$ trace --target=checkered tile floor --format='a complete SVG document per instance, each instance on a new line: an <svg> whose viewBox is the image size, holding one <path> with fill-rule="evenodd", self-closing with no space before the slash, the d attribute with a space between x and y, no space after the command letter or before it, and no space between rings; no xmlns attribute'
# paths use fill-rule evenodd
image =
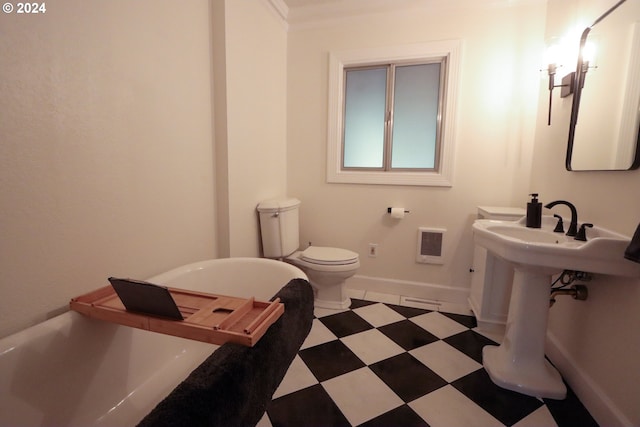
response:
<svg viewBox="0 0 640 427"><path fill-rule="evenodd" d="M588 427L597 425L572 391L564 401L541 400L499 388L493 384L482 366L482 346L497 344L474 330L476 323L474 317L353 299L351 309L339 312L317 310L311 332L294 360L259 425L264 427L295 426L481 426L556 427L575 426Z"/></svg>

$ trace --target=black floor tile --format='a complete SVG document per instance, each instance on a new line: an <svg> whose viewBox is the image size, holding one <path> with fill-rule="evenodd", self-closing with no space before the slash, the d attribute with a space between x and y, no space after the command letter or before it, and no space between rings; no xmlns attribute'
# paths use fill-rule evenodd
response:
<svg viewBox="0 0 640 427"><path fill-rule="evenodd" d="M370 305L376 304L376 302L368 301L352 298L351 299L351 304L350 309L354 309L367 306Z"/></svg>
<svg viewBox="0 0 640 427"><path fill-rule="evenodd" d="M428 313L433 310L420 309L420 308L409 307L391 304L384 304L386 305L405 317L409 318Z"/></svg>
<svg viewBox="0 0 640 427"><path fill-rule="evenodd" d="M406 404L399 407L362 424L358 427L389 427L393 426L402 427L431 427L427 423L408 406Z"/></svg>
<svg viewBox="0 0 640 427"><path fill-rule="evenodd" d="M267 408L267 412L270 421L273 427L325 426L350 427L350 423L348 421L321 385L317 384L297 392L283 396L270 402Z"/></svg>
<svg viewBox="0 0 640 427"><path fill-rule="evenodd" d="M511 426L543 405L543 402L536 398L502 388L493 383L484 369L480 369L450 384L473 401L505 425Z"/></svg>
<svg viewBox="0 0 640 427"><path fill-rule="evenodd" d="M328 342L299 351L299 355L314 375L319 382L321 382L366 366L345 344L338 340Z"/></svg>
<svg viewBox="0 0 640 427"><path fill-rule="evenodd" d="M319 320L332 332L339 338L340 338L374 328L369 323L352 311L348 311L339 313L328 316L322 317Z"/></svg>
<svg viewBox="0 0 640 427"><path fill-rule="evenodd" d="M443 315L461 324L470 329L477 327L477 322L474 316L465 315L442 312L439 312Z"/></svg>
<svg viewBox="0 0 640 427"><path fill-rule="evenodd" d="M572 390L568 386L567 397L563 400L543 399L552 416L559 427L571 427L575 426L586 427L598 427L597 423L591 416Z"/></svg>
<svg viewBox="0 0 640 427"><path fill-rule="evenodd" d="M404 349L408 351L424 345L432 343L440 339L409 320L405 320L378 327L378 330Z"/></svg>
<svg viewBox="0 0 640 427"><path fill-rule="evenodd" d="M471 330L463 332L446 338L442 341L444 341L473 359L479 363L482 363L482 350L485 345L498 345L495 342Z"/></svg>
<svg viewBox="0 0 640 427"><path fill-rule="evenodd" d="M381 361L369 366L369 368L380 378L406 403L412 401L446 385L447 382L407 352Z"/></svg>

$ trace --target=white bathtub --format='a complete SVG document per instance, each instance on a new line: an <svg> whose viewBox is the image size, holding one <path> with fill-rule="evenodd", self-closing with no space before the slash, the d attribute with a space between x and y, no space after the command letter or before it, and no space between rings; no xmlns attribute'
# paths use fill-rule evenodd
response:
<svg viewBox="0 0 640 427"><path fill-rule="evenodd" d="M0 426L131 426L136 424L218 346L97 321L71 311L0 340ZM147 279L154 283L207 292L245 297L255 296L259 300L268 300L292 278L308 279L301 270L287 263L259 258L228 258L200 262L187 265Z"/></svg>

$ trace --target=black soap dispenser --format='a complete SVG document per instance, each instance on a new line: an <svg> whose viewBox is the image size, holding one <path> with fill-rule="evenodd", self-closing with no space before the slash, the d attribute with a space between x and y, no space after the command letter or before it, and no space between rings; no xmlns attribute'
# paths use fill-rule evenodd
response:
<svg viewBox="0 0 640 427"><path fill-rule="evenodd" d="M538 198L538 193L533 193L529 195L532 196L532 200L527 204L526 227L533 228L541 228L542 216L542 203L538 201L537 196Z"/></svg>

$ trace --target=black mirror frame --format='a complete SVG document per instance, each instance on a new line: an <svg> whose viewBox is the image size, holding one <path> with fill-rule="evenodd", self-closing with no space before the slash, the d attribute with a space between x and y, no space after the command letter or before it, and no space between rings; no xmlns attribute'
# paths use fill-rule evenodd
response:
<svg viewBox="0 0 640 427"><path fill-rule="evenodd" d="M594 25L601 21L627 0L621 0L608 10L602 15L590 26L583 31L580 41L579 52L574 81L574 89L571 114L570 119L567 149L565 163L566 170L570 171L574 171L571 166L572 154L574 142L575 130L577 123L582 91L587 73L582 53L585 47L589 33ZM640 168L640 129L636 141L636 151L631 166L627 169L621 169L599 170L600 171L621 171L634 170ZM586 171L599 171L597 170L583 170Z"/></svg>

